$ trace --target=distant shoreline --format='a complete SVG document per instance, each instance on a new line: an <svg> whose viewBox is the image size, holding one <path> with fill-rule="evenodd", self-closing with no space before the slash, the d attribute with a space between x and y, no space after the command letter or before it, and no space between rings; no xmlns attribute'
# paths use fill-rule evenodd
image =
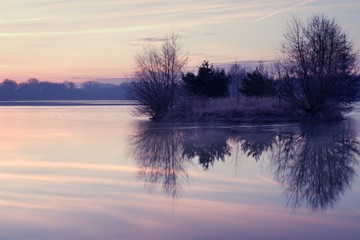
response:
<svg viewBox="0 0 360 240"><path fill-rule="evenodd" d="M137 105L137 102L133 100L36 100L34 101L0 101L0 106L128 106Z"/></svg>

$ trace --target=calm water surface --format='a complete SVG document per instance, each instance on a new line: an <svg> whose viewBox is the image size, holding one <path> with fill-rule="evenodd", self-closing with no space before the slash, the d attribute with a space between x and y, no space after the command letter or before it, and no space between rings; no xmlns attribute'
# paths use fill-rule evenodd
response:
<svg viewBox="0 0 360 240"><path fill-rule="evenodd" d="M99 106L0 106L0 239L50 240L55 239L87 239L269 239L360 239L360 192L359 167L360 159L359 132L360 108L355 109L345 121L314 126L297 124L265 125L214 126L151 124L145 119L132 117L131 106Z"/></svg>

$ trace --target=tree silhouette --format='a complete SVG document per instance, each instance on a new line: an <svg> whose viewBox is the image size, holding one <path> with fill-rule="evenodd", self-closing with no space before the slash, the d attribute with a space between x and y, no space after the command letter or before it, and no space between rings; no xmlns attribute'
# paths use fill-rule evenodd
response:
<svg viewBox="0 0 360 240"><path fill-rule="evenodd" d="M17 82L14 81L9 79L5 79L0 85L0 97L4 100L12 100L12 99L17 97L17 92L18 86Z"/></svg>
<svg viewBox="0 0 360 240"><path fill-rule="evenodd" d="M226 74L224 69L218 69L214 68L213 64L211 64L207 61L203 61L202 65L198 69L197 75L193 74L194 73L189 72L184 75L182 75L182 79L185 85L185 88L193 95L210 97L212 98L225 97L229 95L229 90L230 78Z"/></svg>
<svg viewBox="0 0 360 240"><path fill-rule="evenodd" d="M74 82L65 82L59 83L44 81L40 81L36 79L31 79L22 83L18 83L12 80L6 79L0 85L0 100L7 101L12 101L16 100L20 101L43 100L110 100L127 99L125 94L130 85L131 84L125 82L118 85L114 84L89 81L83 83L77 86Z"/></svg>
<svg viewBox="0 0 360 240"><path fill-rule="evenodd" d="M240 97L240 94L239 89L244 78L248 77L247 76L246 68L242 67L237 63L233 63L235 64L232 64L228 72L229 78L230 78L229 91L231 97Z"/></svg>
<svg viewBox="0 0 360 240"><path fill-rule="evenodd" d="M283 78L280 90L283 98L295 107L305 113L312 116L325 116L337 113L339 116L341 112L350 110L352 106L351 103L357 98L358 84L358 78L354 77L357 56L349 39L340 26L333 20L328 19L324 16L315 15L305 23L296 18L289 22L287 31L284 36L285 39L282 48L282 54L283 58L279 62L279 68L282 72Z"/></svg>
<svg viewBox="0 0 360 240"><path fill-rule="evenodd" d="M165 116L174 105L175 99L175 92L181 77L180 74L187 61L187 55L183 50L180 41L180 36L173 34L165 38L166 39L159 48L152 46L144 47L142 52L136 56L136 70L135 74L136 80L133 84L131 96L141 104L135 106L136 114L149 116L152 119L159 119Z"/></svg>
<svg viewBox="0 0 360 240"><path fill-rule="evenodd" d="M274 81L261 72L259 68L256 68L253 72L249 73L247 73L247 77L243 78L240 85L239 90L243 95L248 96L254 96L258 97L263 96L273 96L276 94L275 85Z"/></svg>

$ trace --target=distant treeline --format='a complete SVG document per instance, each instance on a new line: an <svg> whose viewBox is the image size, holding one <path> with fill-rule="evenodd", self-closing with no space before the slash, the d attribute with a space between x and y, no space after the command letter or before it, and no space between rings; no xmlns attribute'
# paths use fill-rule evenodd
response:
<svg viewBox="0 0 360 240"><path fill-rule="evenodd" d="M72 82L67 82L59 83L44 81L40 81L36 79L31 79L26 82L18 83L12 80L6 79L0 85L0 101L21 100L117 100L128 99L127 95L126 93L130 85L129 83L122 83L118 85L109 83L101 83L93 81L88 81L78 85Z"/></svg>

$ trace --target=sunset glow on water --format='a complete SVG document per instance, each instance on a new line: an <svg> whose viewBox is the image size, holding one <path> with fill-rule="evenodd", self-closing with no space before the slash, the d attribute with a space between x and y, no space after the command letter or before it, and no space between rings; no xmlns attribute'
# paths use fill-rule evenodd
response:
<svg viewBox="0 0 360 240"><path fill-rule="evenodd" d="M0 240L235 240L360 240L360 97L359 92L360 0L283 0L279 1L259 0L180 0L131 0L1 0L0 5L0 216Z"/></svg>
<svg viewBox="0 0 360 240"><path fill-rule="evenodd" d="M357 147L358 131L356 121L347 120L335 126L323 126L307 135L306 128L297 125L229 126L210 127L193 125L170 125L149 124L147 120L133 117L129 106L71 106L59 107L33 106L29 107L0 107L0 118L2 129L0 133L0 167L1 191L0 206L1 210L0 239L222 239L356 239L359 233L360 211L359 201L360 185L357 175L359 170L358 156L347 157L342 160L330 159L325 168L335 174L332 179L325 177L319 178L315 177L306 183L309 187L298 186L298 191L312 191L313 181L322 180L324 188L332 186L329 191L313 190L313 197L305 195L298 198L301 203L297 205L290 199L294 178L287 169L297 168L298 159L288 159L287 165L280 161L280 155L271 149L279 149L280 143L289 143L287 135L302 136L306 144L297 146L315 146L312 151L316 151L317 147L330 146L338 152L342 143L349 147ZM265 146L265 151L258 154L252 150L261 149L260 145ZM308 165L312 174L322 171ZM346 138L344 142L331 139L339 139ZM352 115L357 119L357 111ZM329 186L326 181L333 181Z"/></svg>

